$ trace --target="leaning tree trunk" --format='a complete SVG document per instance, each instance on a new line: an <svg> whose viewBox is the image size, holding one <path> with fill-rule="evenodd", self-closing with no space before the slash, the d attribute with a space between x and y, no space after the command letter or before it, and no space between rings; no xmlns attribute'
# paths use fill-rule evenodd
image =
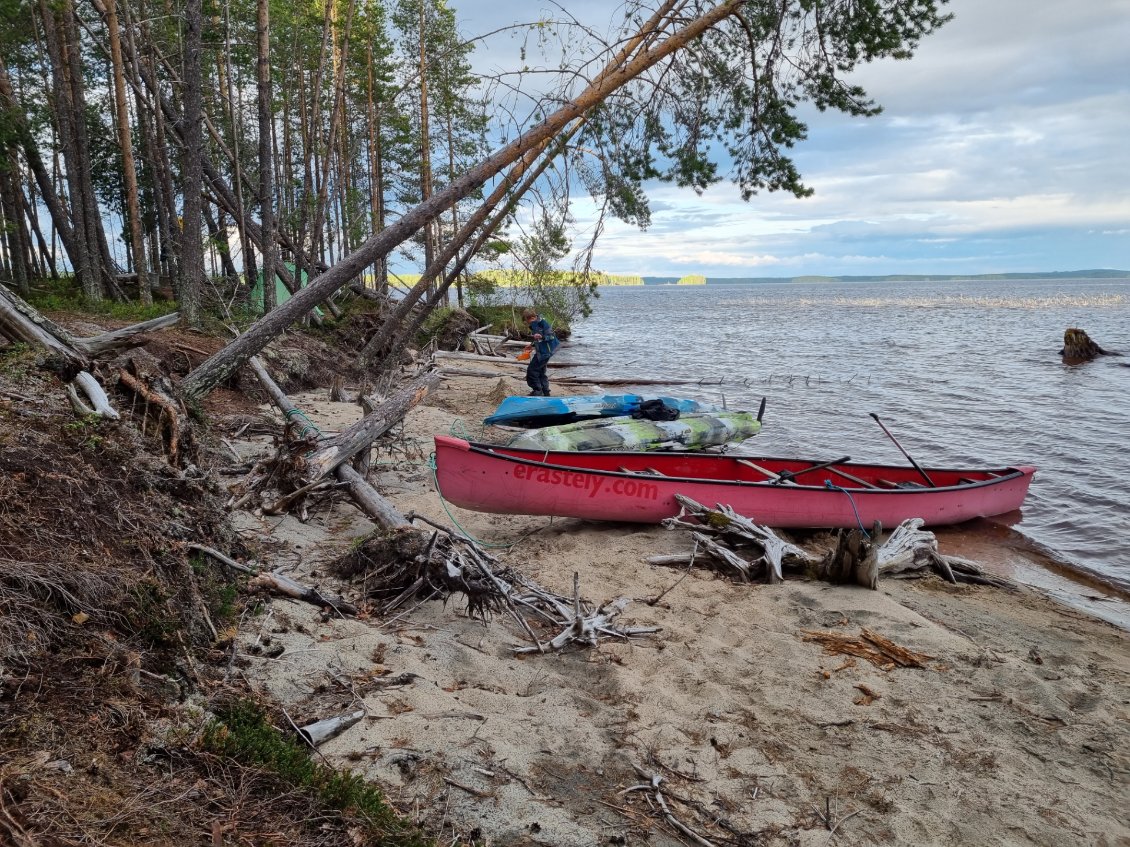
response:
<svg viewBox="0 0 1130 847"><path fill-rule="evenodd" d="M457 201L465 197L532 150L554 137L617 90L741 9L745 0L725 0L661 41L646 41L643 35L630 41L595 78L586 90L530 130L512 141L450 183L446 188L407 212L395 223L371 237L358 249L340 261L272 313L259 320L240 336L191 372L182 383L182 389L189 398L199 399L225 380L286 328L349 282L377 259L384 256ZM645 25L645 31L656 32L663 17L657 15Z"/></svg>

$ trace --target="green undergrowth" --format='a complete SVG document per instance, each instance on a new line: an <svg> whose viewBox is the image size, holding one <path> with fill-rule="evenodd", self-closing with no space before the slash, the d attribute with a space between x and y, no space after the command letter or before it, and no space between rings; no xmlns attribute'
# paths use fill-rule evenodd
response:
<svg viewBox="0 0 1130 847"><path fill-rule="evenodd" d="M173 301L157 301L146 307L135 301L121 302L109 299L93 302L87 300L69 277L56 280L42 280L32 289L27 301L39 311L60 311L81 312L106 316L135 323L163 316L177 310L177 303Z"/></svg>
<svg viewBox="0 0 1130 847"><path fill-rule="evenodd" d="M288 788L309 791L320 803L354 817L368 830L366 844L381 847L431 847L433 842L399 816L387 802L379 790L355 773L337 770L317 762L311 756L308 748L286 737L271 725L260 707L246 700L239 700L227 705L205 728L201 742L208 751L234 759L246 765L264 768Z"/></svg>

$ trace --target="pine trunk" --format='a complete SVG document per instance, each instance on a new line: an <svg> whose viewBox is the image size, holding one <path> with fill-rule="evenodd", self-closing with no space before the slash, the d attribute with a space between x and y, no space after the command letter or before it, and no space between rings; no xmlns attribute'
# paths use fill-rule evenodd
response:
<svg viewBox="0 0 1130 847"><path fill-rule="evenodd" d="M122 155L123 177L125 185L130 238L134 268L138 281L139 299L142 305L150 305L152 301L152 290L147 267L147 257L142 229L137 179L132 148L132 141L126 95L125 74L122 57L120 34L115 0L105 0L107 13L106 24L109 36L114 94L117 111L118 137Z"/></svg>
<svg viewBox="0 0 1130 847"><path fill-rule="evenodd" d="M204 278L204 260L201 234L202 186L202 71L201 62L202 16L202 0L187 0L184 7L183 120L179 131L184 141L183 184L182 271L179 295L182 318L187 325L195 327L201 323L200 301Z"/></svg>
<svg viewBox="0 0 1130 847"><path fill-rule="evenodd" d="M258 115L258 153L260 177L259 192L260 216L262 232L262 273L265 310L275 306L275 269L278 264L273 207L273 186L272 135L269 1L257 0L257 93Z"/></svg>

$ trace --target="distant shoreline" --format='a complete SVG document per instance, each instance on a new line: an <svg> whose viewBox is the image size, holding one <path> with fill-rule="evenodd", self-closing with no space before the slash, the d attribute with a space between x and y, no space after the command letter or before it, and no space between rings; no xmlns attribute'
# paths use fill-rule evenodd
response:
<svg viewBox="0 0 1130 847"><path fill-rule="evenodd" d="M1104 269L1047 272L952 275L940 274L844 275L837 276L807 275L788 277L705 277L705 284L710 285L853 282L932 282L977 281L1044 280L1093 280L1130 279L1130 270ZM641 276L645 285L678 285L680 278L673 276Z"/></svg>

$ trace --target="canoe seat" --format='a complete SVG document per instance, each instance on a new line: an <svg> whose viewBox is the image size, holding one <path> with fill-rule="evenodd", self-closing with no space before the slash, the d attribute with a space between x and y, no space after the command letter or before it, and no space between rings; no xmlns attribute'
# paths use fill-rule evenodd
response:
<svg viewBox="0 0 1130 847"><path fill-rule="evenodd" d="M910 481L905 481L897 483L883 479L876 480L881 487L891 489L922 489L927 487L921 483Z"/></svg>
<svg viewBox="0 0 1130 847"><path fill-rule="evenodd" d="M626 467L620 466L618 471L636 475L650 475L662 477L666 475L654 468L647 467L642 470L632 470Z"/></svg>

